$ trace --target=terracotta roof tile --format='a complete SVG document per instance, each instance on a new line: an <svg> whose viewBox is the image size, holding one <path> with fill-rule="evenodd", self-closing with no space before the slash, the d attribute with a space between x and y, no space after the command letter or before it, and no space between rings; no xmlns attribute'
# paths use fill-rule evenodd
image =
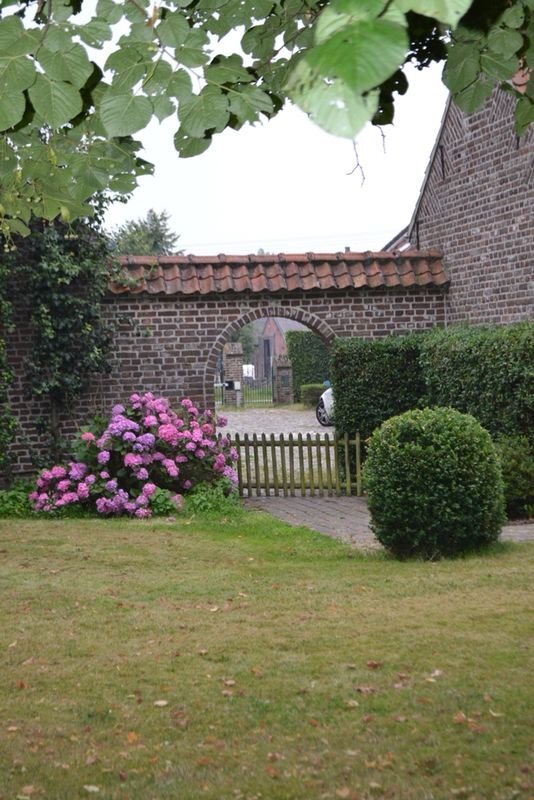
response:
<svg viewBox="0 0 534 800"><path fill-rule="evenodd" d="M121 258L126 280L122 283L114 282L109 287L112 294L195 294L206 295L219 292L291 292L299 290L336 290L386 287L445 286L449 280L438 252L409 250L401 253L379 252L323 254L262 255L228 256L126 256Z"/></svg>

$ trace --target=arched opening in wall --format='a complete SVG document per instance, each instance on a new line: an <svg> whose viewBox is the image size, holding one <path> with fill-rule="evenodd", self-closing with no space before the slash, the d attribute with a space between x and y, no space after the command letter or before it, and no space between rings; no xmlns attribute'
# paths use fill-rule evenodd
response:
<svg viewBox="0 0 534 800"><path fill-rule="evenodd" d="M245 314L227 325L215 341L206 366L204 380L204 394L208 406L210 396L217 407L259 407L267 405L284 405L302 402L301 389L302 383L315 383L322 386L323 382L329 378L329 360L330 344L336 336L330 327L319 318L300 309L278 308L268 306Z"/></svg>

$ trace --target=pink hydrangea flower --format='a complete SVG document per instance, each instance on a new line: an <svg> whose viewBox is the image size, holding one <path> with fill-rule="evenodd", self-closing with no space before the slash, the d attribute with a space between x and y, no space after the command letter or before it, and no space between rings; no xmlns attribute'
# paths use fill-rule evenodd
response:
<svg viewBox="0 0 534 800"><path fill-rule="evenodd" d="M81 434L81 440L85 442L94 442L95 438L94 434L88 431Z"/></svg>
<svg viewBox="0 0 534 800"><path fill-rule="evenodd" d="M99 464L105 464L109 462L110 458L110 452L107 450L102 450L98 453L97 458L97 460Z"/></svg>
<svg viewBox="0 0 534 800"><path fill-rule="evenodd" d="M66 469L62 466L57 465L52 467L51 472L52 477L58 479L64 478L67 474Z"/></svg>

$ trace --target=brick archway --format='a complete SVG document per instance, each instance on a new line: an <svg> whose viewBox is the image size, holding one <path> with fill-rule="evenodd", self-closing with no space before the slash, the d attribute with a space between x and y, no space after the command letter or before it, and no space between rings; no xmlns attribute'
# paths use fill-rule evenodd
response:
<svg viewBox="0 0 534 800"><path fill-rule="evenodd" d="M358 336L372 338L444 325L448 281L439 252L396 252L203 257L189 256L134 256L121 259L128 280L110 285L104 311L115 329L113 347L113 373L93 379L86 396L60 420L62 436L69 437L83 424L97 412L107 414L112 406L127 399L132 392L149 391L166 396L173 404L186 395L201 405L212 406L216 356L232 332L257 319L270 316L298 320L329 343L336 337ZM20 438L12 450L15 472L31 471L30 449L38 453L46 446L34 422L47 411L46 400L27 400L25 362L30 357L32 337L22 296L15 310L16 329L6 338L8 356L15 378L8 397L19 423Z"/></svg>
<svg viewBox="0 0 534 800"><path fill-rule="evenodd" d="M216 376L217 360L222 351L224 346L229 340L231 335L247 325L257 320L272 317L292 319L301 323L321 337L326 344L330 345L336 337L334 330L323 320L318 316L302 309L272 304L265 308L260 308L247 312L237 319L228 323L224 329L215 340L205 365L203 387L203 406L212 407L214 400L213 387Z"/></svg>

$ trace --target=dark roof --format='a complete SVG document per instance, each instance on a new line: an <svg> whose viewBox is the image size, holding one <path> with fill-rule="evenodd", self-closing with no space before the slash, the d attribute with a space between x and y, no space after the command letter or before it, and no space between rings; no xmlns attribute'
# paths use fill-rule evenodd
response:
<svg viewBox="0 0 534 800"><path fill-rule="evenodd" d="M111 283L110 290L114 295L143 293L174 295L205 295L222 292L290 292L298 290L337 290L386 287L406 287L441 286L449 283L440 255L437 251L418 252L407 251L400 254L385 252L280 255L202 256L125 256L120 259L125 271L125 283Z"/></svg>

